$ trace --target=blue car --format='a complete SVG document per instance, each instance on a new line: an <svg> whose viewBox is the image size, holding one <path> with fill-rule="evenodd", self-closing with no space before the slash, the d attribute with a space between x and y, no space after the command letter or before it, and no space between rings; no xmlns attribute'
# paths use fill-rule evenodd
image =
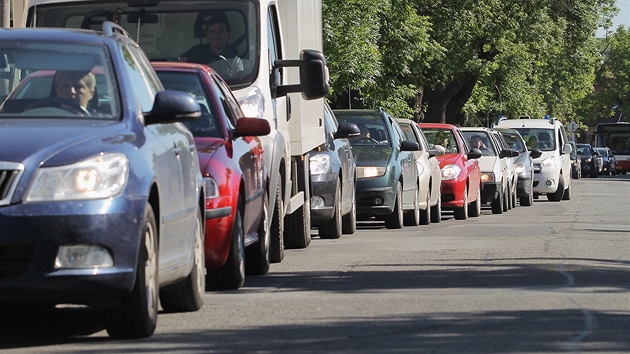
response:
<svg viewBox="0 0 630 354"><path fill-rule="evenodd" d="M359 127L360 134L349 139L355 157L357 174L356 195L357 211L356 209L357 220L369 220L373 218L385 221L386 229L402 229L405 215L417 217L418 207L417 201L418 191L418 171L414 152L420 149L417 142L406 141L405 135L395 118L382 108L378 110L333 110L339 122L354 123Z"/></svg>
<svg viewBox="0 0 630 354"><path fill-rule="evenodd" d="M11 304L12 309L69 304L85 305L103 310L105 327L111 338L135 338L150 336L156 328L159 303L165 312L197 311L202 305L205 288L204 248L205 194L192 134L181 122L200 117L200 105L187 93L164 90L146 56L121 27L106 21L102 31L55 29L0 29L0 79L10 94L1 97L0 116L0 247L3 260L0 264L0 304ZM45 97L39 97L42 86L29 84L32 77L52 77ZM104 85L96 87L97 74Z"/></svg>

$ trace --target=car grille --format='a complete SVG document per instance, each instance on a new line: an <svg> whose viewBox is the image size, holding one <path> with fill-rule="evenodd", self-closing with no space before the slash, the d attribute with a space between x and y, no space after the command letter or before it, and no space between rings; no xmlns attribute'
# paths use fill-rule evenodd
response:
<svg viewBox="0 0 630 354"><path fill-rule="evenodd" d="M18 181L25 167L21 164L8 162L0 162L0 206L9 204L10 201Z"/></svg>
<svg viewBox="0 0 630 354"><path fill-rule="evenodd" d="M0 246L0 279L16 277L24 273L30 264L35 248L31 246Z"/></svg>

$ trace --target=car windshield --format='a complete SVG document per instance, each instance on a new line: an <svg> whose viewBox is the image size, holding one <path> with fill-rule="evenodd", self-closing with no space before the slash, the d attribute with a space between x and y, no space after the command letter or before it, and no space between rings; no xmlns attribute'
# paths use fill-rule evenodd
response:
<svg viewBox="0 0 630 354"><path fill-rule="evenodd" d="M459 153L459 149L456 143L455 136L452 130L448 129L434 128L421 128L429 144L430 149L435 145L440 145L444 147L447 154L455 154Z"/></svg>
<svg viewBox="0 0 630 354"><path fill-rule="evenodd" d="M0 41L0 96L2 103L0 107L0 117L39 118L74 117L80 116L95 119L118 119L120 115L120 106L116 78L110 65L108 54L102 46L51 42L17 41Z"/></svg>
<svg viewBox="0 0 630 354"><path fill-rule="evenodd" d="M165 89L170 90L184 91L190 94L199 104L201 109L202 115L198 118L192 121L188 121L183 123L188 127L195 137L221 137L221 133L220 128L217 122L216 115L213 109L207 92L203 86L200 78L196 73L178 72L156 71Z"/></svg>
<svg viewBox="0 0 630 354"><path fill-rule="evenodd" d="M498 156L493 146L490 141L490 136L486 132L482 131L470 131L462 130L462 134L468 141L471 147L472 148L476 148L480 150L484 156Z"/></svg>
<svg viewBox="0 0 630 354"><path fill-rule="evenodd" d="M507 132L501 132L505 140L509 145L511 149L516 150L522 153L526 151L526 147L522 139L519 134L515 133Z"/></svg>
<svg viewBox="0 0 630 354"><path fill-rule="evenodd" d="M590 156L594 153L593 152L591 148L590 145L586 144L577 144L577 151L578 155L585 156Z"/></svg>
<svg viewBox="0 0 630 354"><path fill-rule="evenodd" d="M556 149L556 138L554 134L554 130L546 128L515 128L521 135L526 143L526 146L530 149L538 148L542 151L552 151Z"/></svg>
<svg viewBox="0 0 630 354"><path fill-rule="evenodd" d="M355 123L359 128L361 133L357 136L348 138L352 146L391 146L391 142L386 128L384 124L384 118L380 115L358 115L352 114L336 113L337 122L344 122Z"/></svg>
<svg viewBox="0 0 630 354"><path fill-rule="evenodd" d="M214 68L226 81L231 88L248 86L257 76L257 61L260 56L259 35L257 29L259 16L253 1L223 1L187 0L183 5L181 0L148 1L148 6L141 6L139 1L86 1L43 4L36 7L36 16L29 15L27 27L63 27L68 28L101 29L103 20L119 23L141 47L151 61L185 61L208 64ZM227 45L221 53L213 55L207 50L210 36L208 25L217 23L217 18L224 19L227 27L221 29L224 33ZM37 23L32 23L34 17Z"/></svg>

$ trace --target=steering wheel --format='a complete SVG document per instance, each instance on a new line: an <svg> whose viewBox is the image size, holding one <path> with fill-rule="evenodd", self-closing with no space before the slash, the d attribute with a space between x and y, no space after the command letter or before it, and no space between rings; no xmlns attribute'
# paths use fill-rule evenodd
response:
<svg viewBox="0 0 630 354"><path fill-rule="evenodd" d="M27 107L25 111L38 108L49 107L58 108L69 112L78 115L85 116L89 116L90 114L84 107L74 100L66 98L58 97L52 97L35 103Z"/></svg>
<svg viewBox="0 0 630 354"><path fill-rule="evenodd" d="M366 137L364 137L360 139L359 138L358 143L367 144L369 144L380 145L379 141L376 140L372 138Z"/></svg>

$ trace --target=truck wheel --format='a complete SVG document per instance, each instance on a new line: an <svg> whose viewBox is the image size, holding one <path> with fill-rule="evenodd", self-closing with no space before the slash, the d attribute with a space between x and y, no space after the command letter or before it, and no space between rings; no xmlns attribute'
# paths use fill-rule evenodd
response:
<svg viewBox="0 0 630 354"><path fill-rule="evenodd" d="M354 186L352 189L352 206L350 212L342 217L342 234L354 234L356 230L356 190Z"/></svg>
<svg viewBox="0 0 630 354"><path fill-rule="evenodd" d="M310 201L305 201L302 206L291 214L287 214L285 217L284 244L287 249L302 249L307 248L311 241L310 230Z"/></svg>
<svg viewBox="0 0 630 354"><path fill-rule="evenodd" d="M240 288L244 284L245 274L245 260L244 239L242 199L239 194L234 220L232 227L232 236L227 260L219 269L207 269L206 286L208 290L232 290Z"/></svg>
<svg viewBox="0 0 630 354"><path fill-rule="evenodd" d="M268 216L268 200L267 193L264 193L264 198L261 219L257 230L258 238L257 242L246 249L246 256L245 267L246 275L264 275L269 272L271 260L270 249L270 234L267 220Z"/></svg>
<svg viewBox="0 0 630 354"><path fill-rule="evenodd" d="M144 225L141 237L134 287L130 293L121 299L120 307L105 311L105 327L110 337L122 339L150 337L154 332L157 324L158 308L158 294L159 290L158 281L158 265L157 226L154 213L151 205L147 203L144 215Z"/></svg>
<svg viewBox="0 0 630 354"><path fill-rule="evenodd" d="M283 240L284 226L284 206L282 198L282 190L281 179L278 178L276 191L276 195L271 223L269 230L270 235L270 263L279 263L283 260L284 254L284 244Z"/></svg>
<svg viewBox="0 0 630 354"><path fill-rule="evenodd" d="M341 201L341 196L340 187L341 181L338 179L335 191L333 216L332 219L325 223L325 224L318 227L320 239L337 239L341 237L342 231Z"/></svg>
<svg viewBox="0 0 630 354"><path fill-rule="evenodd" d="M431 207L431 222L436 223L437 223L441 222L441 214L442 210L441 205L441 191L436 204L436 205Z"/></svg>
<svg viewBox="0 0 630 354"><path fill-rule="evenodd" d="M403 225L403 219L402 196L402 192L401 183L398 181L394 206L392 213L388 215L386 215L385 219L386 229L401 229Z"/></svg>
<svg viewBox="0 0 630 354"><path fill-rule="evenodd" d="M200 211L197 216L195 232L194 257L194 263L190 274L179 285L170 286L166 289L160 290L160 304L165 312L190 312L199 310L204 305L203 297L206 287L205 282L206 278L205 261L205 255L203 218Z"/></svg>

